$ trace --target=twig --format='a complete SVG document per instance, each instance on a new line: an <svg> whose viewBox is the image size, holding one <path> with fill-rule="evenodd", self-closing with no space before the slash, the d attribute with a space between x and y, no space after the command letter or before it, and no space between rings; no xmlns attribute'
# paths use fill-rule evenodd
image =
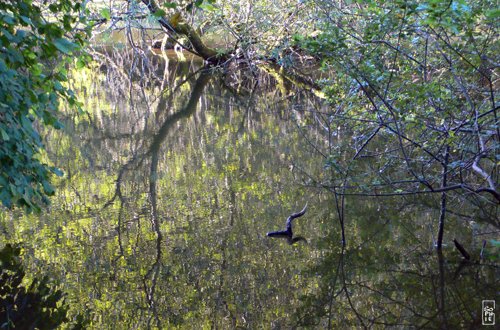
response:
<svg viewBox="0 0 500 330"><path fill-rule="evenodd" d="M453 241L455 246L466 260L470 260L471 259L470 255L462 245L455 239Z"/></svg>
<svg viewBox="0 0 500 330"><path fill-rule="evenodd" d="M480 252L480 260L483 260L484 254L483 255L484 251L484 250L486 246L486 240L483 240L483 244Z"/></svg>

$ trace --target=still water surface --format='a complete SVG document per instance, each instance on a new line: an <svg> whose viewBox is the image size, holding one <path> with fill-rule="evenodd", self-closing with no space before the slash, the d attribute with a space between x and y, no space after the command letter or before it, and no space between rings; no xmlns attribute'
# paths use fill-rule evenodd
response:
<svg viewBox="0 0 500 330"><path fill-rule="evenodd" d="M285 85L276 89L274 79L261 75L255 80L249 71L199 71L201 63L166 60L160 56L135 57L133 52L107 53L103 51L95 56L103 63L74 73L71 83L88 113L79 114L63 109L65 129L46 133L47 158L66 173L57 183L57 193L49 210L41 216L2 215L2 240L25 242L25 263L30 274L46 274L60 283L70 307L69 316L83 315L94 329L217 329L364 328L473 328L481 325L481 300L498 298L498 250L490 243L499 228L459 215L448 217L443 256L433 250L440 205L431 198L346 198L346 249L342 248L335 197L325 189L312 187L325 176L325 160L318 150L326 139L314 113L329 111L324 101ZM307 213L294 221L294 233L305 237L308 243L287 244L286 240L266 237L266 232L284 229L286 218L308 203ZM488 243L484 252L490 258L478 263L463 263L451 240L456 237L476 258L485 239ZM347 132L338 132L333 139L350 139Z"/></svg>

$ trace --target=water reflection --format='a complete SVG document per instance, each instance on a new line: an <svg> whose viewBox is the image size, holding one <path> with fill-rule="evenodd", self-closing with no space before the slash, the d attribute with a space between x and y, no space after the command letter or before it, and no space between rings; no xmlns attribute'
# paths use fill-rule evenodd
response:
<svg viewBox="0 0 500 330"><path fill-rule="evenodd" d="M50 210L39 218L2 214L2 239L26 242L25 259L31 274L44 273L58 280L67 296L72 321L85 310L89 328L291 328L299 326L323 328L380 327L454 328L475 326L481 320L481 299L496 299L498 284L497 250L488 242L484 260L472 261L458 270L460 257L451 244L442 256L432 252L435 212L423 199L335 199L334 195L324 189L306 188L324 175L324 158L309 142L326 143L318 113L329 108L320 100L300 90L274 88L273 78L264 75L257 80L241 71L204 71L202 63L166 61L160 56L139 56L133 51L99 50L94 54L101 64L73 74L72 82L89 114L81 116L65 111L65 130L45 134L49 157L67 173L58 184L58 193ZM488 228L458 219L449 223L447 237L456 236L477 257L477 242L494 237ZM308 202L307 221L294 221L294 231L308 238L309 244L287 245L287 240L270 240L264 233L283 225L282 220ZM338 221L340 217L345 227L345 245Z"/></svg>
<svg viewBox="0 0 500 330"><path fill-rule="evenodd" d="M318 287L313 293L302 297L302 303L296 315L298 324L309 327L328 328L409 328L442 329L475 328L481 326L481 300L498 295L498 265L489 262L473 263L467 262L466 268L461 268L465 263L459 263L455 251L449 250L445 254L422 250L411 232L398 233L402 228L389 229L395 241L389 241L384 238L389 223L377 223L367 239L358 240L358 244L351 247L343 248L339 245L332 244L332 237L327 238L322 243L325 254L323 259L308 271L320 278ZM419 230L414 226L406 229Z"/></svg>

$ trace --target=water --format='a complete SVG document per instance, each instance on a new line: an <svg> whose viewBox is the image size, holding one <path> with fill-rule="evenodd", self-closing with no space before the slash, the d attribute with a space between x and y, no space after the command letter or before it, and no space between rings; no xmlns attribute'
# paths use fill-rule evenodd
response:
<svg viewBox="0 0 500 330"><path fill-rule="evenodd" d="M444 254L437 254L433 248L439 215L439 197L346 198L345 210L347 247L342 248L338 215L334 195L317 184L326 177L325 159L317 150L326 140L316 114L329 111L324 101L288 85L277 87L272 78L259 73L255 79L248 70L200 71L201 63L147 56L146 60L131 51L100 52L101 64L74 73L71 83L80 96L86 113L78 116L73 110L63 109L64 130L45 132L46 158L65 171L65 177L56 181L57 193L49 210L37 217L4 212L1 217L2 240L24 242L24 260L29 276L50 275L65 293L71 321L79 314L87 321L89 329L247 328L285 329L301 326L312 328L392 327L399 328L468 328L481 325L481 301L498 297L498 227L468 215L447 217ZM308 204L307 214L295 220L294 233L308 240L289 246L285 240L265 237L268 231L283 230L288 216ZM456 237L473 256L473 262L463 262L452 241ZM336 139L350 139L347 132L338 132ZM487 243L479 260L483 240Z"/></svg>

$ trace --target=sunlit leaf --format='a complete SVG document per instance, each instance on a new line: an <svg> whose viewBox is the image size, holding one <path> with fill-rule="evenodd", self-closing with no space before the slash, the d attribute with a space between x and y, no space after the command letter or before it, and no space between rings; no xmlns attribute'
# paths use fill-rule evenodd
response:
<svg viewBox="0 0 500 330"><path fill-rule="evenodd" d="M100 12L101 16L106 19L109 20L111 19L111 14L109 8L102 8Z"/></svg>

